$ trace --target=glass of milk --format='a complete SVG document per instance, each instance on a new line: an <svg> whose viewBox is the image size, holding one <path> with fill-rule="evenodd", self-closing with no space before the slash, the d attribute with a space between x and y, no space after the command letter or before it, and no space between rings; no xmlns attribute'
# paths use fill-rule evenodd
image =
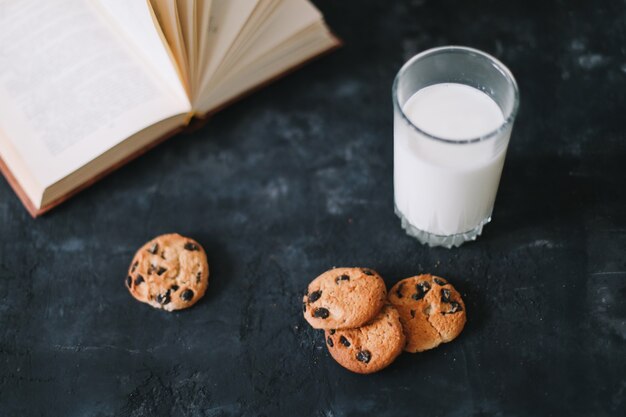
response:
<svg viewBox="0 0 626 417"><path fill-rule="evenodd" d="M519 104L519 94L516 82L510 71L500 61L485 53L468 47L449 46L425 50L405 63L396 76L392 90L394 109L394 186L395 210L406 232L425 244L450 248L475 239L481 234L484 225L490 221L511 131Z"/></svg>

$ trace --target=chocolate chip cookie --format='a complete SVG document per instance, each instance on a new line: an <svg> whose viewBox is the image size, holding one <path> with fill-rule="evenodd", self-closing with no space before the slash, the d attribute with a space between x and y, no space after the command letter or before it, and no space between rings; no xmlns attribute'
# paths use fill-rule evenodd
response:
<svg viewBox="0 0 626 417"><path fill-rule="evenodd" d="M170 311L187 308L195 304L204 294L208 285L209 268L205 251L199 243L192 239L176 234L166 234L154 238L139 249L132 260L125 283L132 296L138 300L154 307Z"/></svg>
<svg viewBox="0 0 626 417"><path fill-rule="evenodd" d="M389 292L388 299L398 310L407 340L405 350L409 352L419 352L434 348L440 344L451 341L460 334L466 322L466 314L465 305L460 295L451 284L442 278L428 274L425 274L404 279L397 283Z"/></svg>
<svg viewBox="0 0 626 417"><path fill-rule="evenodd" d="M402 351L405 344L405 337L400 321L399 314L395 307L387 304L372 321L359 328L343 330L325 330L326 343L331 355L340 365L353 372L364 374L372 373L381 370L393 362Z"/></svg>
<svg viewBox="0 0 626 417"><path fill-rule="evenodd" d="M375 317L386 302L386 285L378 273L370 269L364 268L335 268L321 274L309 284L307 292L303 299L303 310L305 318L311 326L317 329L343 329L359 327Z"/></svg>

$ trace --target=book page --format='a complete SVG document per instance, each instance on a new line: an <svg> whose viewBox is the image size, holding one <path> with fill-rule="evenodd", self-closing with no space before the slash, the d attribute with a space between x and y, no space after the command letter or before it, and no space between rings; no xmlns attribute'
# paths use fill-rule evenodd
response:
<svg viewBox="0 0 626 417"><path fill-rule="evenodd" d="M280 5L287 3L287 0L259 0L251 14L243 26L238 32L234 42L230 45L226 54L221 58L217 67L212 74L208 84L203 87L203 93L208 89L213 89L215 85L228 70L252 41L256 39L262 28L273 15ZM302 0L289 0L289 2L299 3Z"/></svg>
<svg viewBox="0 0 626 417"><path fill-rule="evenodd" d="M214 13L211 11L213 0L205 0L197 2L196 16L196 20L195 24L197 28L197 41L195 54L197 58L196 63L195 79L193 81L194 85L199 86L201 81L202 69L205 68L204 64L209 54L209 48L208 43L210 23L211 15Z"/></svg>
<svg viewBox="0 0 626 417"><path fill-rule="evenodd" d="M261 23L254 37L244 41L237 51L230 51L228 62L223 62L198 102L193 104L196 112L201 115L206 113L261 83L276 76L301 62L337 45L338 41L327 29L318 10L306 0L292 0L280 2L271 15Z"/></svg>
<svg viewBox="0 0 626 417"><path fill-rule="evenodd" d="M155 13L161 28L165 36L178 65L188 96L191 96L191 87L189 66L186 49L183 36L182 29L179 22L178 9L175 0L149 0Z"/></svg>
<svg viewBox="0 0 626 417"><path fill-rule="evenodd" d="M286 41L294 38L301 32L316 23L321 21L322 17L319 11L306 0L291 0L280 3L272 15L264 23L255 34L254 38L250 41L246 48L239 52L233 61L233 64L226 69L229 75L237 72L248 67L249 65L260 57L268 53Z"/></svg>
<svg viewBox="0 0 626 417"><path fill-rule="evenodd" d="M205 47L208 55L202 62L202 66L199 71L202 74L200 78L199 89L200 95L206 89L213 75L240 33L240 32L252 14L260 0L213 0L209 22L208 37L205 43Z"/></svg>
<svg viewBox="0 0 626 417"><path fill-rule="evenodd" d="M151 66L175 93L182 98L187 97L182 78L179 74L175 58L171 56L167 48L166 39L162 39L160 29L154 20L147 0L94 0L95 2L121 31L125 32L125 37L131 42L137 54L142 55Z"/></svg>
<svg viewBox="0 0 626 417"><path fill-rule="evenodd" d="M179 23L183 37L183 42L185 46L187 61L188 73L190 88L190 96L192 100L196 92L195 80L196 64L197 57L196 52L197 35L195 23L196 0L176 0Z"/></svg>
<svg viewBox="0 0 626 417"><path fill-rule="evenodd" d="M245 68L223 80L196 108L197 114L201 116L221 106L240 95L252 90L257 86L314 57L323 52L338 46L338 40L330 34L324 24L320 21L300 33L294 38L287 40L276 48L252 62Z"/></svg>
<svg viewBox="0 0 626 417"><path fill-rule="evenodd" d="M42 188L49 186L135 133L166 118L189 111L189 103L177 97L147 65L133 53L126 39L116 33L89 0L54 0L43 2L35 0L0 0L0 130L8 137Z"/></svg>

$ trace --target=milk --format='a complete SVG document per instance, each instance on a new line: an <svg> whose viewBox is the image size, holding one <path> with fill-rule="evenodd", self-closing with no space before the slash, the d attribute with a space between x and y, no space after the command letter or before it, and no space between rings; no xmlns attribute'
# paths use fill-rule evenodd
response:
<svg viewBox="0 0 626 417"><path fill-rule="evenodd" d="M410 125L400 112L396 112L394 127L394 185L396 209L403 218L403 224L436 235L446 236L473 232L479 235L483 225L490 220L510 134L510 126L505 126L501 131L491 134L504 124L504 115L493 99L483 92L470 86L453 83L441 83L422 88L412 95L402 107L403 113L415 126ZM489 134L489 136L471 143L459 143L458 140L477 139ZM435 138L453 140L446 141Z"/></svg>

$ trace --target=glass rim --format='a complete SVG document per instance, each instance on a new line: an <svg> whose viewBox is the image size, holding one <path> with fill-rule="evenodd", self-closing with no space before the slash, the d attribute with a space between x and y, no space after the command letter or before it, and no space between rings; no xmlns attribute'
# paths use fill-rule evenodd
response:
<svg viewBox="0 0 626 417"><path fill-rule="evenodd" d="M398 109L405 122L419 133L427 138L453 144L466 144L480 142L484 141L496 136L505 129L513 124L518 111L520 99L518 86L516 81L510 70L500 61L496 58L489 54L474 48L454 45L450 45L428 49L417 54L404 63L396 75L392 87L392 96L394 107ZM498 127L480 136L461 139L453 139L441 137L427 132L416 125L408 118L398 100L397 90L400 77L406 72L408 68L416 62L428 56L449 52L456 53L462 53L479 56L490 61L493 66L504 76L508 83L513 88L514 96L514 101L513 106L508 115Z"/></svg>

